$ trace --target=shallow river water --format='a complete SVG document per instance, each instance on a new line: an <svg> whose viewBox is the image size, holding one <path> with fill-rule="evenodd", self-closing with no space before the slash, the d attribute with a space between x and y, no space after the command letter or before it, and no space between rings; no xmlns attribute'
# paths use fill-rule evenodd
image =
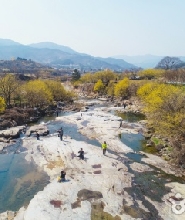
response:
<svg viewBox="0 0 185 220"><path fill-rule="evenodd" d="M19 139L15 145L16 146L12 146L12 151L8 154L0 154L0 212L3 212L7 210L17 211L21 207L29 203L29 202L37 192L42 190L48 184L49 178L45 173L37 168L34 163L27 162L24 158L24 149L22 149L22 153L18 154L16 152L19 147L21 152L21 140ZM147 203L143 195L145 195L155 200L160 201L162 196L170 190L166 188L165 189L164 184L171 181L184 182L181 178L177 178L172 175L168 175L159 169L151 166L154 170L154 171L139 173L131 169L130 164L135 161L143 163L141 160L143 156L137 152L142 150L145 145L144 141L144 137L140 134L121 134L120 138L122 142L133 149L136 153L129 153L126 155L130 161L127 166L128 166L129 172L134 174L132 182L133 186L125 190L131 195L136 196L145 203ZM73 124L69 124L57 121L53 121L55 118L55 116L51 117L46 117L40 120L39 123L47 123L48 129L50 130L50 134L56 133L56 132L62 125L64 132L64 136L67 135L76 140L86 142L101 148L101 144L96 140L92 140L82 135L77 131L77 127ZM134 122L141 119L140 114L138 119L136 115L128 114L126 116L122 115L123 120ZM129 210L129 212L134 212L139 217L143 215L142 211L134 209L135 210ZM61 113L59 116L73 114L71 113ZM122 156L121 154L117 156L122 160ZM154 212L156 212L155 208L151 207ZM142 185L142 188L138 188L139 185ZM135 189L133 192L133 188Z"/></svg>
<svg viewBox="0 0 185 220"><path fill-rule="evenodd" d="M38 169L35 164L31 162L27 162L24 157L25 157L24 153L18 154L11 153L9 154L1 154L0 157L0 212L5 212L3 211L9 210L16 211L22 206L28 204L33 197L35 193L42 190L48 184L49 178L46 173Z"/></svg>

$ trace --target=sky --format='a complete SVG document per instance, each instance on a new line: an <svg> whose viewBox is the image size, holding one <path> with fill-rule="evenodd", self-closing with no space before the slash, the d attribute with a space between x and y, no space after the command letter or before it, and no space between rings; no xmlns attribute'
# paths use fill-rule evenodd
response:
<svg viewBox="0 0 185 220"><path fill-rule="evenodd" d="M164 56L185 56L185 0L0 0L0 38L6 39L10 39L25 45L41 42L52 42L69 47L78 52L85 53L94 56L107 57L121 55L129 55L129 56L150 54Z"/></svg>

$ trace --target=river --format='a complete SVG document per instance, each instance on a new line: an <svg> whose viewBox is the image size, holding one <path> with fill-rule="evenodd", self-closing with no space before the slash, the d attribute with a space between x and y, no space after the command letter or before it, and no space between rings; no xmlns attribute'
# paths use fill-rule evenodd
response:
<svg viewBox="0 0 185 220"><path fill-rule="evenodd" d="M29 202L37 192L42 190L48 184L49 178L45 173L37 168L35 164L31 162L27 162L24 158L26 152L21 147L21 139L17 139L17 142L9 147L9 154L0 154L0 212L3 212L7 210L17 211L21 207L28 204ZM150 165L153 171L144 172L140 173L132 169L128 163L127 165L129 172L134 174L132 181L132 187L126 189L129 194L134 197L135 196L144 203L147 203L145 195L153 200L160 201L164 194L168 193L170 189L165 187L166 183L174 181L181 183L185 183L184 179L167 174L158 168ZM53 121L55 116L51 117L46 117L41 119L38 123L46 123L51 135L62 126L64 131L64 134L78 141L83 141L100 148L101 144L96 140L89 139L77 131L77 126L73 124L70 124ZM127 153L130 163L135 161L144 164L146 163L141 161L144 156L138 152L143 150L145 145L144 138L141 134L120 134L120 140L135 151L132 153ZM142 115L128 114L125 115L123 113L121 116L126 122L135 122L141 119ZM132 215L135 214L138 218L143 215L142 211L134 208L127 211ZM74 114L72 113L60 113L60 116ZM117 155L121 161L122 154ZM151 207L154 213L156 212L155 208ZM21 153L16 153L18 148ZM133 191L133 186L137 190ZM116 153L110 151L110 153Z"/></svg>

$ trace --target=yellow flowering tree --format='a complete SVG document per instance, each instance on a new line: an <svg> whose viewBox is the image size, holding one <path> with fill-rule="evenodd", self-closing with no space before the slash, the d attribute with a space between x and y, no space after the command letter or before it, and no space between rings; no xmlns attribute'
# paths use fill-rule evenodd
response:
<svg viewBox="0 0 185 220"><path fill-rule="evenodd" d="M100 93L102 93L104 89L104 85L101 79L96 82L98 83L95 83L94 87L94 91Z"/></svg>
<svg viewBox="0 0 185 220"><path fill-rule="evenodd" d="M168 134L172 135L172 134L176 135L185 133L185 129L184 124L182 127L182 123L185 119L185 111L184 107L185 103L185 93L182 89L182 88L167 84L151 83L147 83L139 88L137 92L138 96L140 97L143 102L145 106L144 110L148 116L149 122L150 123L154 126L156 131L160 132L167 135Z"/></svg>
<svg viewBox="0 0 185 220"><path fill-rule="evenodd" d="M128 95L129 80L128 78L124 78L124 79L118 82L115 86L115 91L114 89L115 96L119 97L123 97Z"/></svg>
<svg viewBox="0 0 185 220"><path fill-rule="evenodd" d="M46 80L43 82L45 82L52 95L54 100L56 101L60 101L65 100L67 95L66 91L60 81L50 80Z"/></svg>
<svg viewBox="0 0 185 220"><path fill-rule="evenodd" d="M44 81L38 80L32 80L25 84L24 87L25 97L30 104L34 106L42 106L46 104L49 104L53 99L52 93L47 85Z"/></svg>
<svg viewBox="0 0 185 220"><path fill-rule="evenodd" d="M161 77L165 74L165 70L159 69L144 69L146 70L142 70L137 74L141 77L147 79L152 79Z"/></svg>
<svg viewBox="0 0 185 220"><path fill-rule="evenodd" d="M94 75L94 76L97 82L100 78L101 79L103 83L107 83L107 85L110 81L115 79L116 78L116 74L109 70L103 70L105 71L96 72Z"/></svg>
<svg viewBox="0 0 185 220"><path fill-rule="evenodd" d="M139 96L143 102L145 106L145 111L147 115L148 120L148 124L154 128L156 133L170 138L173 149L172 157L174 158L175 162L180 163L185 160L185 144L184 146L185 138L185 92L183 87L173 86L174 85L164 84L150 83L143 86L139 88L138 93Z"/></svg>
<svg viewBox="0 0 185 220"><path fill-rule="evenodd" d="M0 99L0 113L2 113L5 109L5 102L3 98L1 96Z"/></svg>
<svg viewBox="0 0 185 220"><path fill-rule="evenodd" d="M112 82L111 80L106 88L106 93L111 96L114 96L115 85L113 79Z"/></svg>

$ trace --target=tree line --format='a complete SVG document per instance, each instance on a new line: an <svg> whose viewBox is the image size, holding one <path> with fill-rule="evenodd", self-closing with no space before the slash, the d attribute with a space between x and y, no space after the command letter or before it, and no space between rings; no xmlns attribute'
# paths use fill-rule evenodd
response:
<svg viewBox="0 0 185 220"><path fill-rule="evenodd" d="M69 100L76 95L74 93L70 91L66 91L60 81L60 79L58 80L48 80L40 79L30 80L26 82L19 80L15 74L4 74L6 75L0 77L0 112L2 112L13 103L17 103L21 104L22 103L29 103L29 106L41 106L39 107L45 106L52 103L54 101L65 101Z"/></svg>

